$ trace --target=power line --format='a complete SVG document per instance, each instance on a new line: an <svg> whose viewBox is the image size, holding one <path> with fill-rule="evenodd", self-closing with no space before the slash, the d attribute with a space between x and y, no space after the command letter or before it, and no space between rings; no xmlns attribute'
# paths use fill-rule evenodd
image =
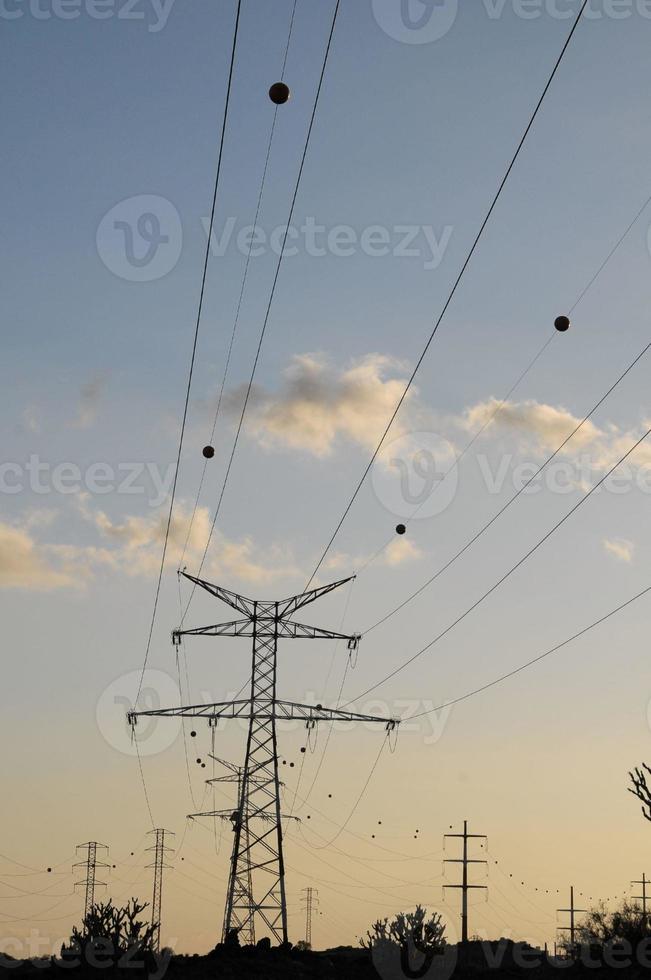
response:
<svg viewBox="0 0 651 980"><path fill-rule="evenodd" d="M419 718L460 703L495 686L525 670L572 643L608 620L651 592L651 585L646 588L598 619L560 643L556 645L529 661L483 685L459 697L446 702L434 708L424 711L412 716L412 718Z"/></svg>
<svg viewBox="0 0 651 980"><path fill-rule="evenodd" d="M236 14L225 104L221 132L216 174L214 186L207 242L203 265L199 298L182 418L178 449L172 486L163 547L153 608L144 661L138 688L137 701L140 695L150 651L161 588L171 524L188 413L190 393L194 371L200 326L210 253L210 249L217 199L233 77L242 1L238 0Z"/></svg>
<svg viewBox="0 0 651 980"><path fill-rule="evenodd" d="M451 290L441 312L419 357L409 379L374 451L353 493L306 586L308 588L315 577L340 530L360 491L412 386L414 380L463 278L498 202L546 97L589 1L583 0L581 7L534 110L508 167Z"/></svg>
<svg viewBox="0 0 651 980"><path fill-rule="evenodd" d="M584 418L580 421L559 445L496 513L466 543L461 549L432 576L415 591L392 610L377 621L365 631L366 635L383 624L417 597L448 569L479 539L540 475L590 419L649 350L651 346L651 341L643 349L633 360L595 404Z"/></svg>
<svg viewBox="0 0 651 980"><path fill-rule="evenodd" d="M198 570L197 577L201 576L202 571L218 518L237 448L256 373L285 251L285 247L294 212L316 116L340 6L341 0L336 0L335 6L311 115L298 173L293 193L287 221L284 226L284 233L269 297L253 364L228 463L208 537ZM181 624L182 626L194 594L194 587L190 595Z"/></svg>
<svg viewBox="0 0 651 980"><path fill-rule="evenodd" d="M225 387L229 371L248 276L253 247L253 237L250 237L242 280L223 372L209 440L209 446L213 443L222 404ZM257 228L258 220L262 203L278 114L278 108L276 104L274 111L259 190L253 224L253 228ZM203 466L198 489L180 561L179 568L183 565L202 491L208 464L208 459L204 458ZM294 0L291 15L287 40L285 48L280 80L284 80L287 61L296 12L297 0Z"/></svg>
<svg viewBox="0 0 651 980"><path fill-rule="evenodd" d="M607 480L612 474L647 438L651 432L651 426L627 451L584 495L547 533L495 583L458 617L433 639L413 655L379 681L349 701L345 707L365 696L373 691L395 676L420 657L449 633L491 595L542 546Z"/></svg>
<svg viewBox="0 0 651 980"><path fill-rule="evenodd" d="M497 404L494 410L473 434L462 450L434 488L431 495L438 492L448 477L460 464L476 442L501 413L505 405L558 335L555 329L542 345ZM616 253L651 202L651 195L645 200L623 232L618 238L569 309L568 317L574 312ZM358 575L372 564L395 539L394 534L381 547L362 564L358 570ZM419 513L426 501L422 501L404 522L407 526Z"/></svg>

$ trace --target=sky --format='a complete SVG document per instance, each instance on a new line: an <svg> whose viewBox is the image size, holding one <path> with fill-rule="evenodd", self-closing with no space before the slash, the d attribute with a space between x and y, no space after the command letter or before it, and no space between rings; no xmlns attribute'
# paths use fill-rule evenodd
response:
<svg viewBox="0 0 651 980"><path fill-rule="evenodd" d="M123 721L143 666L187 383L233 35L235 5L230 0L71 2L3 0L2 45L3 316L0 580L5 656L0 719L3 753L1 946L20 955L36 935L53 949L80 911L81 893L72 894L75 845L93 839L111 846L106 895L150 894L146 833L152 824L176 832L177 854L165 884L163 939L183 951L207 951L220 934L231 830L185 817L213 803L200 765L212 748L206 728L191 742L174 722L161 722L141 737L142 775ZM302 591L343 512L443 306L570 29L578 2L410 4L408 27L395 0L342 0L297 200L288 255L281 267L247 414L204 568L206 578L255 598L280 598ZM649 195L649 12L643 0L591 0L479 246L380 455L318 572L320 583L358 573L357 580L305 610L304 622L343 632L365 632L447 563L580 421L648 343L650 207L600 269ZM375 919L421 902L444 912L458 931L458 896L443 892L443 834L468 819L473 831L488 835L488 897L472 908L471 931L551 942L572 883L584 902L619 895L644 872L649 830L627 788L627 770L649 758L648 602L644 599L540 664L482 694L402 726L395 747L380 728L326 729L308 746L304 729L281 731L285 808L304 818L286 833L291 939L303 936L302 888L320 889L315 946L356 942ZM293 3L243 0L212 245L169 549L144 685L152 704L229 700L248 679L247 640L189 638L178 671L169 633L180 621L178 566L199 569L260 334L303 148L334 4L298 0L284 74L293 97L278 113L251 259L213 446L194 521L189 528L227 357L273 116L266 89L280 76ZM354 705L390 717L437 708L556 645L647 586L648 445L642 445L619 482L593 495L490 597L410 666ZM523 494L486 534L414 601L364 638L353 670L345 644L294 642L279 650L279 688L286 699L333 704L352 700L447 628L559 521L649 427L648 355L638 363L561 454L550 478ZM197 593L188 609L187 626L230 619L228 607ZM216 732L217 755L240 759L246 733L235 724ZM432 460L451 476L429 494ZM572 310L570 331L554 332L554 317ZM548 340L548 345L503 406L505 396Z"/></svg>

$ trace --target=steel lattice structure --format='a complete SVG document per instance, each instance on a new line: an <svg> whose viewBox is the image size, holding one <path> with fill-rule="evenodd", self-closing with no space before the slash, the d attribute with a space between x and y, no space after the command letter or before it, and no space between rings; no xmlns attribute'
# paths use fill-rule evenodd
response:
<svg viewBox="0 0 651 980"><path fill-rule="evenodd" d="M165 843L166 835L174 836L173 832L160 828L148 832L155 835L155 845L147 849L147 851L154 851L154 863L146 866L154 869L152 905L152 914L151 921L155 930L154 943L156 952L160 952L162 907L163 870L170 866L165 864L165 854L170 850Z"/></svg>
<svg viewBox="0 0 651 980"><path fill-rule="evenodd" d="M97 881L97 867L106 868L110 866L106 863L97 861L97 855L98 849L108 853L108 846L92 841L77 846L77 851L86 849L86 860L74 864L73 868L83 867L86 871L86 876L84 880L75 883L75 887L78 885L85 885L84 919L88 917L94 905L95 887L100 886L105 887L105 882Z"/></svg>
<svg viewBox="0 0 651 980"><path fill-rule="evenodd" d="M246 749L236 813L233 821L234 841L224 923L225 936L233 930L252 937L256 917L261 918L274 940L287 943L288 937L276 721L298 719L311 728L319 721L360 721L381 723L391 730L398 724L397 720L279 700L277 696L277 650L279 638L342 639L355 648L360 637L296 623L289 620L300 609L351 580L347 578L280 601L253 600L183 572L186 579L232 607L245 618L221 624L173 632L173 642L179 644L182 636L224 636L252 638L252 667L249 700L134 712L129 715L130 724L136 724L138 716L206 718L212 726L221 718L243 718L249 721Z"/></svg>

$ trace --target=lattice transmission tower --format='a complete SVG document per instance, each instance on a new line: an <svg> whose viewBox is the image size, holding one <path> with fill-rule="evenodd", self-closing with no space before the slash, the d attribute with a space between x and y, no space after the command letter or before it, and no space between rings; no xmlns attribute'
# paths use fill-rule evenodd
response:
<svg viewBox="0 0 651 980"><path fill-rule="evenodd" d="M299 624L291 619L297 611L349 581L352 577L279 601L256 601L183 572L188 580L238 611L243 618L217 625L174 631L173 642L178 645L184 635L246 637L252 638L252 664L249 696L246 700L134 712L130 713L129 720L134 726L140 716L205 718L213 727L221 719L248 719L248 734L234 829L235 837L227 894L224 928L225 936L233 930L251 934L257 919L261 920L275 941L284 943L288 941L287 911L276 721L302 720L311 728L319 721L353 721L381 723L391 730L398 724L397 720L281 700L277 696L277 651L279 639L345 639L353 650L361 637Z"/></svg>
<svg viewBox="0 0 651 980"><path fill-rule="evenodd" d="M77 852L86 850L86 859L73 865L73 868L84 867L86 872L86 878L75 883L75 888L79 885L85 885L84 919L89 915L95 902L95 888L99 886L104 887L106 883L97 880L97 869L110 867L106 862L98 862L97 857L98 851L108 853L108 846L92 841L77 846Z"/></svg>
<svg viewBox="0 0 651 980"><path fill-rule="evenodd" d="M174 836L173 832L160 828L148 832L155 835L155 844L146 850L154 852L154 862L146 867L154 868L153 885L152 908L151 922L155 930L154 939L155 951L160 953L162 907L163 870L171 866L165 864L166 854L173 850L165 844L166 836Z"/></svg>

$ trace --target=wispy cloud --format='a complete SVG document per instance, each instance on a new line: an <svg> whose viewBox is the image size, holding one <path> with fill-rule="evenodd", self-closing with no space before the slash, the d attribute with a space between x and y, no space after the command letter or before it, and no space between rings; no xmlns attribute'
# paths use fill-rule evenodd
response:
<svg viewBox="0 0 651 980"><path fill-rule="evenodd" d="M92 427L96 420L101 400L106 387L107 380L104 375L99 375L83 385L80 390L77 417L69 423L71 428L86 429Z"/></svg>
<svg viewBox="0 0 651 980"><path fill-rule="evenodd" d="M464 429L474 432L488 423L487 434L516 436L525 450L549 452L555 450L560 444L580 423L581 419L562 406L556 406L531 400L519 402L507 402L502 405L495 399L489 399L467 409L457 421ZM565 447L564 455L573 456L580 452L589 452L593 468L601 470L609 469L624 454L650 425L646 419L638 430L626 430L612 423L600 428L591 421L587 421ZM642 444L630 459L631 466L651 466L651 440Z"/></svg>
<svg viewBox="0 0 651 980"><path fill-rule="evenodd" d="M81 548L73 545L44 543L38 540L33 533L33 528L46 523L38 518L34 520L27 519L22 525L0 524L0 588L42 592L64 589L82 590L95 567L113 564L113 558L106 550L95 548Z"/></svg>
<svg viewBox="0 0 651 980"><path fill-rule="evenodd" d="M633 542L625 539L618 538L616 539L604 539L602 543L605 550L616 559L623 562L628 563L632 562L635 550L635 546Z"/></svg>
<svg viewBox="0 0 651 980"><path fill-rule="evenodd" d="M285 372L282 387L274 394L257 387L252 394L248 429L263 447L299 450L317 457L325 457L331 454L340 440L368 448L375 447L407 384L404 365L392 358L373 352L341 368L335 367L325 356L318 354L295 355ZM414 387L405 403L393 430L394 437L412 428L423 411L417 406L417 391ZM241 405L243 391L239 389L229 395L228 402L231 411L237 411Z"/></svg>

